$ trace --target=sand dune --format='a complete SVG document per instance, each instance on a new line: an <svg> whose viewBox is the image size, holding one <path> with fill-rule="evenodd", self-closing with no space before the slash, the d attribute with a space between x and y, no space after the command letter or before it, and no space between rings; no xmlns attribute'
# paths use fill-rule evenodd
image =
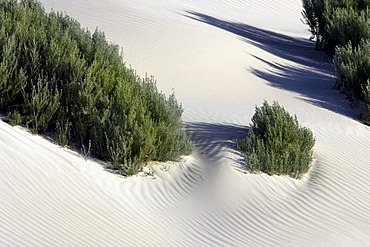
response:
<svg viewBox="0 0 370 247"><path fill-rule="evenodd" d="M155 75L160 89L167 93L175 92L184 109L184 125L196 147L194 153L178 163L153 164L155 176L122 178L106 171L101 165L93 161L86 161L77 154L59 147L39 136L34 136L20 128L0 122L0 246L366 246L370 241L370 168L370 129L357 121L357 110L351 108L344 96L332 90L334 83L333 70L323 54L313 51L314 44L307 39L310 35L300 20L301 0L270 1L240 1L236 0L210 1L179 1L69 0L63 1L43 0L46 10L65 11L91 30L97 26L105 31L107 38L123 47L126 61L142 76L146 73ZM301 124L310 128L316 136L315 160L309 173L300 181L285 177L245 174L240 165L242 157L235 151L232 138L245 135L256 104L260 105L264 99L270 101L277 100L291 113L297 114Z"/></svg>

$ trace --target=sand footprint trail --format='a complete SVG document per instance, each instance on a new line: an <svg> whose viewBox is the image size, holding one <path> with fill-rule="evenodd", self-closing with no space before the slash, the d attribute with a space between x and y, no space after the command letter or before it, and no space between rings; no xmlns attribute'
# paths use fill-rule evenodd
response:
<svg viewBox="0 0 370 247"><path fill-rule="evenodd" d="M194 153L165 172L156 167L157 179L137 177L123 179L105 171L99 164L90 161L86 162L73 153L53 145L41 138L0 122L0 246L238 246L366 246L370 241L370 181L370 129L356 121L357 113L340 94L332 90L334 81L332 68L322 55L313 51L306 28L300 21L301 0L269 1L241 1L235 0L213 1L181 1L67 0L63 1L43 0L45 8L65 11L91 30L98 26L106 33L107 38L123 46L126 62L136 69L139 74L153 74L158 81L158 87L166 93L174 92L184 108L184 125L196 147ZM260 105L264 99L269 101L278 100L288 111L297 115L301 124L310 128L316 136L314 167L301 182L285 177L245 174L240 169L240 158L231 140L246 133L256 104Z"/></svg>

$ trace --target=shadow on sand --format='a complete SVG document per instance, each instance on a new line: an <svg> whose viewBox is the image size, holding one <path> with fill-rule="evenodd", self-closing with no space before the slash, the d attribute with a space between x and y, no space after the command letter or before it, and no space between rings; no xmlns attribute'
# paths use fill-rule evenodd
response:
<svg viewBox="0 0 370 247"><path fill-rule="evenodd" d="M225 158L223 151L229 152L234 155L226 157L236 163L241 167L243 166L243 158L239 152L236 149L235 139L245 138L249 132L249 128L245 126L236 125L228 124L217 124L209 123L200 122L196 123L184 123L184 127L190 139L194 144L198 154L199 155L207 158L207 160L218 160L221 158Z"/></svg>
<svg viewBox="0 0 370 247"><path fill-rule="evenodd" d="M322 108L356 119L358 118L358 111L350 107L350 103L344 96L333 89L335 82L332 65L330 64L329 59L324 53L314 50L314 42L300 38L296 38L244 24L231 22L215 18L201 13L186 11L184 16L213 26L232 33L236 35L242 40L276 56L295 63L295 66L276 63L262 59L250 53L250 55L266 64L266 69L257 69L252 67L246 68L258 77L264 79L268 85L281 89L293 92L298 93L297 98Z"/></svg>

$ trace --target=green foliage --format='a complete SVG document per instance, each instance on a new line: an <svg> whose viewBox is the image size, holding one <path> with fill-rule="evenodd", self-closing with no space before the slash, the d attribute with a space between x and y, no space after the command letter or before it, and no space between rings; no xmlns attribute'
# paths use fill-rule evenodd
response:
<svg viewBox="0 0 370 247"><path fill-rule="evenodd" d="M261 107L256 107L256 111L252 119L252 124L250 133L245 140L237 140L237 146L239 150L246 154L247 162L252 172L261 171L271 175L275 174L282 175L288 175L294 178L300 178L304 173L308 171L312 158L312 151L315 141L312 132L308 129L299 126L296 116L292 116L282 107L275 101L271 106L265 101Z"/></svg>
<svg viewBox="0 0 370 247"><path fill-rule="evenodd" d="M335 51L336 46L345 46L350 40L354 46L357 47L361 40L370 38L370 30L368 20L368 9L370 2L369 0L302 0L303 11L302 12L306 24L310 27L309 29L316 39L316 48L324 48L331 56Z"/></svg>
<svg viewBox="0 0 370 247"><path fill-rule="evenodd" d="M5 44L0 48L1 61L0 66L0 108L7 108L9 104L13 103L16 97L22 90L26 85L27 77L23 68L19 68L19 62L17 56L21 51L13 34L6 42L3 38ZM0 34L6 36L5 31Z"/></svg>
<svg viewBox="0 0 370 247"><path fill-rule="evenodd" d="M352 48L357 48L360 44L362 40L366 40L370 38L370 26L369 11L357 11L351 7L349 8L338 8L334 10L330 16L330 18L328 17L326 29L327 33L327 37L326 38L327 44L326 44L328 51L333 52L336 47L341 47L345 46L351 42Z"/></svg>
<svg viewBox="0 0 370 247"><path fill-rule="evenodd" d="M362 121L366 124L370 126L370 106L369 104L365 110L361 115Z"/></svg>
<svg viewBox="0 0 370 247"><path fill-rule="evenodd" d="M369 88L368 83L370 79L370 11L369 13L370 0L302 0L303 8L303 16L310 28L310 30L317 40L316 48L323 47L329 54L334 56L333 61L337 77L336 88L348 95L351 101L363 100L368 105L370 105ZM361 117L367 116L367 109Z"/></svg>
<svg viewBox="0 0 370 247"><path fill-rule="evenodd" d="M324 16L325 5L325 1L323 0L302 0L303 9L302 14L306 24L309 26L309 30L312 34L311 40L312 39L316 38L316 49L319 49L322 44L323 38L325 31L325 26L326 24Z"/></svg>
<svg viewBox="0 0 370 247"><path fill-rule="evenodd" d="M13 111L15 112L8 112L7 117L6 115L5 121L6 121L13 126L20 125L22 122L22 118L21 114L17 111Z"/></svg>
<svg viewBox="0 0 370 247"><path fill-rule="evenodd" d="M364 97L365 101L369 107L370 105L370 84L369 79L366 84L363 88L364 88Z"/></svg>
<svg viewBox="0 0 370 247"><path fill-rule="evenodd" d="M190 153L190 143L181 126L182 109L173 95L167 96L157 90L155 80L149 77L139 78L133 70L125 66L118 46L108 42L101 31L97 30L92 34L87 30L81 28L79 23L70 17L54 12L47 15L39 2L30 0L19 5L13 0L0 1L0 111L8 112L10 120L27 126L35 132L51 131L56 133L56 142L63 146L71 142L77 143L85 155L93 155L104 160L110 161L112 168L118 169L121 174L130 175L139 171L148 160L175 160L181 155Z"/></svg>
<svg viewBox="0 0 370 247"><path fill-rule="evenodd" d="M71 135L71 131L72 123L67 119L62 118L58 118L56 121L55 132L56 130L56 143L61 146L63 147L67 145L69 143Z"/></svg>
<svg viewBox="0 0 370 247"><path fill-rule="evenodd" d="M48 85L49 85L49 81L41 79L39 79L36 85L32 85L31 92L23 91L24 109L24 119L26 119L26 126L31 129L34 133L38 133L42 132L46 130L53 116L59 108L60 95L57 89L50 89ZM50 83L51 85L54 83Z"/></svg>
<svg viewBox="0 0 370 247"><path fill-rule="evenodd" d="M354 48L351 43L344 47L337 48L336 53L334 57L334 63L337 79L336 88L348 95L353 102L357 99L365 100L369 105L369 97L367 97L369 76L370 74L370 41L365 42L363 41L359 46Z"/></svg>
<svg viewBox="0 0 370 247"><path fill-rule="evenodd" d="M364 93L365 101L367 105L367 106L363 112L362 111L361 118L362 120L365 124L370 125L370 84L369 79L365 88L364 86Z"/></svg>

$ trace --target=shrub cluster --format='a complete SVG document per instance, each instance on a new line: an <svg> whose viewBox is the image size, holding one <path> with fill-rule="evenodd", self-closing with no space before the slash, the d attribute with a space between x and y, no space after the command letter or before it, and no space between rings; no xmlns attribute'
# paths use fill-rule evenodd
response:
<svg viewBox="0 0 370 247"><path fill-rule="evenodd" d="M368 8L370 1L368 0L302 0L303 9L302 14L306 23L309 27L312 37L316 39L316 49L323 49L327 51L332 55L335 51L336 46L345 46L350 40L355 47L360 44L361 40L370 38L370 33L368 17Z"/></svg>
<svg viewBox="0 0 370 247"><path fill-rule="evenodd" d="M309 169L312 158L312 151L315 141L312 132L308 129L299 126L296 116L292 116L282 107L275 101L271 106L265 101L261 107L256 107L256 111L252 119L252 124L250 132L246 139L241 140L237 140L237 148L241 151L246 154L247 163L252 171L261 171L271 175L275 174L282 175L288 175L294 178L299 178Z"/></svg>
<svg viewBox="0 0 370 247"><path fill-rule="evenodd" d="M340 91L345 93L349 96L352 101L355 101L356 99L367 100L367 96L368 92L367 87L368 82L370 73L370 40L364 41L357 47L353 47L351 42L347 45L343 47L339 47L336 49L336 53L334 57L334 64L337 77L337 82L336 86Z"/></svg>
<svg viewBox="0 0 370 247"><path fill-rule="evenodd" d="M56 133L56 139L59 144L64 145L73 142L86 151L101 159L110 161L112 167L119 170L121 174L128 175L138 172L147 160L173 160L190 151L190 143L181 126L182 107L177 103L174 95L166 96L157 90L155 80L151 77L139 78L132 69L125 66L118 46L107 42L103 33L97 30L92 34L87 30L81 28L79 23L70 17L54 12L47 14L39 2L31 0L18 4L13 0L0 1L0 111L8 114L8 120L14 123L23 125L29 128L35 133L50 131Z"/></svg>
<svg viewBox="0 0 370 247"><path fill-rule="evenodd" d="M310 28L310 30L316 39L316 48L322 48L330 54L334 56L334 63L337 79L336 88L349 96L352 101L361 100L365 102L367 107L362 115L365 122L370 121L369 115L370 109L370 99L368 95L370 95L369 79L370 65L369 59L370 51L369 47L370 43L370 11L369 13L370 0L302 0L303 6L303 16Z"/></svg>

